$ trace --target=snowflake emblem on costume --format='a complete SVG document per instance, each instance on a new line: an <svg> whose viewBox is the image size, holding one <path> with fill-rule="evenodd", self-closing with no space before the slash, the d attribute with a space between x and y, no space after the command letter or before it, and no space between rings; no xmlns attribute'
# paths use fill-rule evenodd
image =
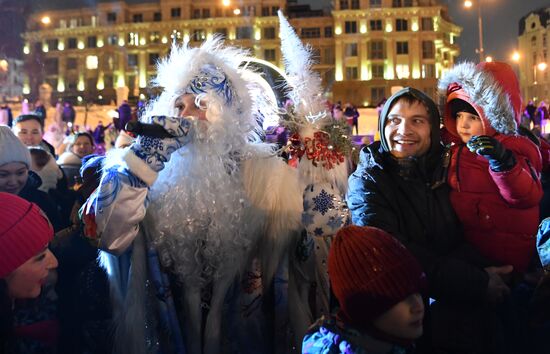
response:
<svg viewBox="0 0 550 354"><path fill-rule="evenodd" d="M318 211L324 216L326 212L330 209L335 207L334 206L333 200L334 196L335 195L329 194L323 189L322 189L318 196L312 198L315 205L313 209L311 210L316 211Z"/></svg>

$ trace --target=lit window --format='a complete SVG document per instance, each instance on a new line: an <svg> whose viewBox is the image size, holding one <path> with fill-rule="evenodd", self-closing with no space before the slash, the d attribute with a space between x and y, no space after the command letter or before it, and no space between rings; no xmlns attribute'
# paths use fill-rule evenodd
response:
<svg viewBox="0 0 550 354"><path fill-rule="evenodd" d="M98 68L98 57L93 55L91 55L86 57L86 68L90 70L93 70Z"/></svg>

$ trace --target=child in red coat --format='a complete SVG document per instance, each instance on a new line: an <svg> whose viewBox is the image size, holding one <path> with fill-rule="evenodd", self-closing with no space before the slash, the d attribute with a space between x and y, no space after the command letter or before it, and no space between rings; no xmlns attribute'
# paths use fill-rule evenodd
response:
<svg viewBox="0 0 550 354"><path fill-rule="evenodd" d="M542 195L540 176L542 165L540 153L537 146L528 139L517 134L517 123L521 116L521 97L516 76L509 64L493 62L480 64L464 63L456 66L439 81L439 89L446 93L446 103L444 115L444 125L453 141L448 179L451 190L450 198L456 212L464 227L465 238L485 256L504 265L511 264L516 272L525 272L535 252L535 240L539 217L539 205Z"/></svg>

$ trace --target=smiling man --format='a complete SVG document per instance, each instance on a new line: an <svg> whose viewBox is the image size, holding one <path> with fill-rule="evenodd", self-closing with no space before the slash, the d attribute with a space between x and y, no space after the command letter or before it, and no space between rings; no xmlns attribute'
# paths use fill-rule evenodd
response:
<svg viewBox="0 0 550 354"><path fill-rule="evenodd" d="M447 151L440 141L440 117L436 106L432 100L420 91L412 88L404 88L388 99L381 112L379 123L380 141L363 148L358 169L350 176L347 198L353 224L377 227L386 231L401 241L419 261L427 276L429 287L427 295L437 301L437 305L430 307L430 312L438 306L443 306L445 311L433 323L433 330L424 331L432 339L424 338L423 345L439 347L452 340L458 352L467 353L469 348L460 346L469 338L468 329L476 326L460 326L453 322L457 332L441 335L439 323L459 314L466 313L466 309L483 304L493 298L501 298L508 290L498 275L499 268L483 269L490 265L464 241L460 225L449 200L449 190L445 182L445 170L448 160ZM473 317L468 317L465 323Z"/></svg>

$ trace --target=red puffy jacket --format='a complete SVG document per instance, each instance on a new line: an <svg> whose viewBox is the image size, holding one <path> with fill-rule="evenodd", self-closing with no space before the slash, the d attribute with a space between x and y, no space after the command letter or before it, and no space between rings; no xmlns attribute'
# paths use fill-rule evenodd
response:
<svg viewBox="0 0 550 354"><path fill-rule="evenodd" d="M529 139L519 136L510 136L497 134L492 136L514 153L517 163L511 170L503 172L495 172L491 170L487 159L469 151L462 142L451 147L452 156L449 171L448 182L452 189L450 198L456 212L464 227L464 236L485 256L504 265L509 264L513 265L515 271L524 272L535 252L535 240L539 219L539 203L542 197L542 189L539 177L542 167L539 149Z"/></svg>

